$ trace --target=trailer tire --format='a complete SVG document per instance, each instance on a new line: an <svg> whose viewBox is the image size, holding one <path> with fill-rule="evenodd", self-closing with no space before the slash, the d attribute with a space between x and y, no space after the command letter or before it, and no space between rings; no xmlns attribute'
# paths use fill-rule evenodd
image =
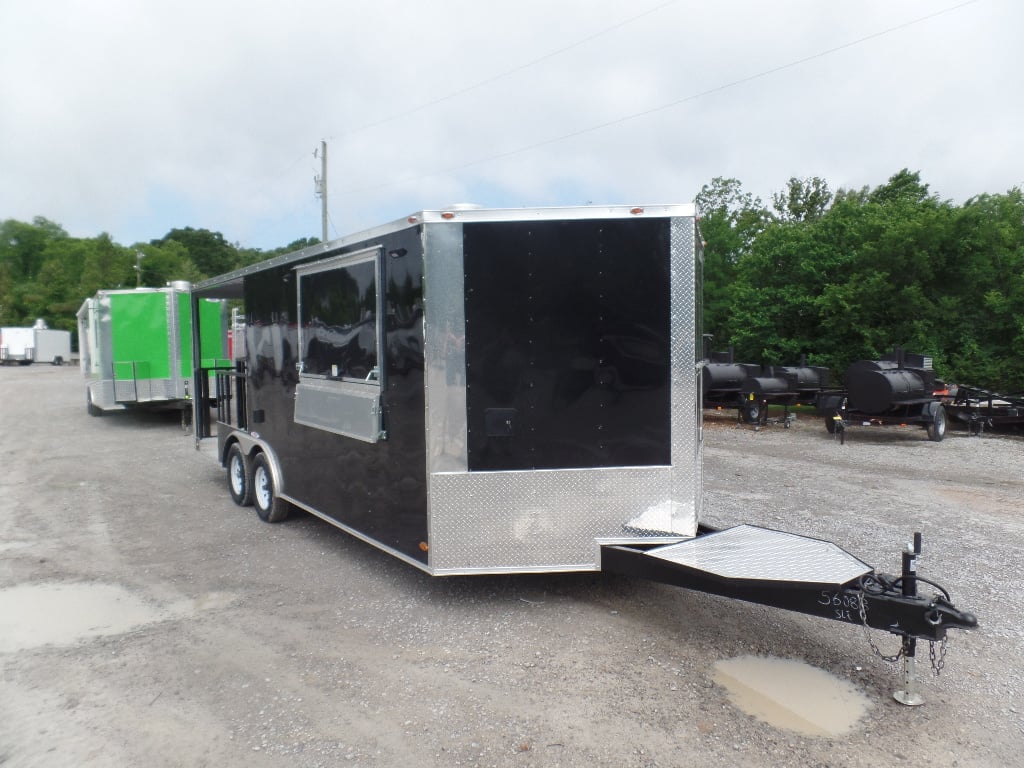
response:
<svg viewBox="0 0 1024 768"><path fill-rule="evenodd" d="M240 506L249 506L253 504L252 479L252 468L248 457L244 455L238 444L234 443L229 450L227 458L227 472L229 491L234 502Z"/></svg>
<svg viewBox="0 0 1024 768"><path fill-rule="evenodd" d="M755 403L748 403L741 406L740 411L742 420L748 424L753 424L758 423L761 415L761 408L759 403L753 402Z"/></svg>
<svg viewBox="0 0 1024 768"><path fill-rule="evenodd" d="M836 431L836 421L835 416L839 414L834 410L826 414L825 419L825 424L827 432L834 435Z"/></svg>
<svg viewBox="0 0 1024 768"><path fill-rule="evenodd" d="M287 518L290 512L288 503L276 495L273 478L269 462L264 453L257 453L252 461L251 483L253 504L259 516L264 522L273 523L281 522Z"/></svg>
<svg viewBox="0 0 1024 768"><path fill-rule="evenodd" d="M932 410L932 421L926 426L928 437L931 441L938 442L942 441L945 435L947 427L947 420L945 410L941 404L937 404Z"/></svg>

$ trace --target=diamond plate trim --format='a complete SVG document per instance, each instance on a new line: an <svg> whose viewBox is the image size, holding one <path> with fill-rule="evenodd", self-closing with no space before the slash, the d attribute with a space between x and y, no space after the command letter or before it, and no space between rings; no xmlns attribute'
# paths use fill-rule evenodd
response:
<svg viewBox="0 0 1024 768"><path fill-rule="evenodd" d="M430 567L436 572L543 570L598 570L600 560L598 539L644 539L644 532L627 530L624 525L645 509L665 505L673 486L670 467L637 467L568 470L468 473L438 473L430 476L429 487L432 513L430 520ZM693 499L675 498L677 517L688 522L693 516Z"/></svg>
<svg viewBox="0 0 1024 768"><path fill-rule="evenodd" d="M730 579L841 585L871 572L872 568L833 543L784 532L745 525L741 525L688 541L658 548L649 552L650 556Z"/></svg>

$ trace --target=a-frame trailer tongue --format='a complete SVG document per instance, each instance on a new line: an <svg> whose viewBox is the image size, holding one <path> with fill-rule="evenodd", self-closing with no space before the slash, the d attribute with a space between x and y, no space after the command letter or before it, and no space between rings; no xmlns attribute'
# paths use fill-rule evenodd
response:
<svg viewBox="0 0 1024 768"><path fill-rule="evenodd" d="M901 577L878 574L873 568L831 542L750 525L741 525L718 531L702 529L697 537L677 543L647 547L618 545L604 546L600 555L603 570L820 617L887 631L902 637L902 650L888 661L903 660L902 688L893 693L896 700L909 705L924 703L917 689L915 670L916 641L943 642L948 628L974 628L978 624L975 615L955 609L944 589L917 575L917 559L922 549L919 533L903 552ZM939 594L928 596L918 595L918 580L935 586Z"/></svg>

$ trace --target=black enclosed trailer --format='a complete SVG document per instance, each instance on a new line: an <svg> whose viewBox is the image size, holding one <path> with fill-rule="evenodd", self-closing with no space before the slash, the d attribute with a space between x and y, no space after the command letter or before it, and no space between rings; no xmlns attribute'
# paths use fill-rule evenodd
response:
<svg viewBox="0 0 1024 768"><path fill-rule="evenodd" d="M195 285L192 304L211 297L243 302L244 343L235 343L235 370L217 374L216 419L204 405L207 371L196 369L196 441L214 433L234 501L253 504L264 521L279 521L297 506L433 575L609 570L897 632L911 658L915 639L942 640L949 626L974 626L974 617L957 611L945 597L921 598L830 543L749 526L712 532L699 526L702 489L701 257L695 208L690 205L497 210L462 207L417 213L382 227L287 254Z"/></svg>

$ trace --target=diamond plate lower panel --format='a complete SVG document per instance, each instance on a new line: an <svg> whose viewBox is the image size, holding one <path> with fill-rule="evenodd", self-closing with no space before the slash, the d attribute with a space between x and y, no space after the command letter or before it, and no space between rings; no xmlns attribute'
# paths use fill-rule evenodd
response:
<svg viewBox="0 0 1024 768"><path fill-rule="evenodd" d="M668 466L633 468L470 473L439 473L430 476L430 568L436 572L599 569L599 539L636 540L647 537L692 536L696 527L694 472L689 472L688 482Z"/></svg>
<svg viewBox="0 0 1024 768"><path fill-rule="evenodd" d="M178 387L178 381L173 379L143 379L136 381L128 381L120 380L112 382L114 398L117 402L139 402L139 403L180 399L185 398L184 387Z"/></svg>

